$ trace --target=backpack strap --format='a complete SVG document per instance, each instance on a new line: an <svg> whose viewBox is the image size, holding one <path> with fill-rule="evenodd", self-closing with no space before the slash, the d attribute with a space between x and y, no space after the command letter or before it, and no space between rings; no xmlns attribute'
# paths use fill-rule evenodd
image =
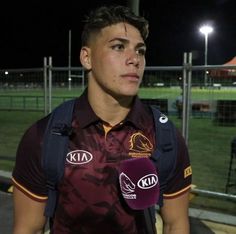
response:
<svg viewBox="0 0 236 234"><path fill-rule="evenodd" d="M154 118L155 127L156 143L156 148L152 155L150 159L151 159L157 169L160 185L160 197L158 203L161 207L163 204L163 194L165 190L167 184L169 180L173 175L176 163L177 147L176 134L176 130L173 124L165 115L160 112L156 106L152 105L150 107L152 111ZM144 210L144 216L147 228L147 233L153 234L157 233L156 232L155 226L156 220L155 212L156 214L155 205Z"/></svg>
<svg viewBox="0 0 236 234"><path fill-rule="evenodd" d="M44 214L48 217L53 217L56 205L58 195L57 186L58 181L61 179L64 173L65 155L67 154L69 141L69 137L72 133L72 128L71 126L75 99L67 101L55 108L51 114L48 122L46 130L44 134L42 149L42 163L43 169L45 173L46 178L46 182L48 190L48 198Z"/></svg>
<svg viewBox="0 0 236 234"><path fill-rule="evenodd" d="M154 106L150 106L153 113L155 125L156 143L156 148L154 152L151 157L151 159L156 167L158 172L160 184L160 194L159 205L162 206L163 193L164 193L167 184L169 180L172 176L174 172L176 164L177 148L177 144L176 129L173 123L163 114Z"/></svg>
<svg viewBox="0 0 236 234"><path fill-rule="evenodd" d="M143 211L146 229L145 232L146 230L145 234L156 234L156 230L155 223L156 223L155 208L154 206L147 208Z"/></svg>

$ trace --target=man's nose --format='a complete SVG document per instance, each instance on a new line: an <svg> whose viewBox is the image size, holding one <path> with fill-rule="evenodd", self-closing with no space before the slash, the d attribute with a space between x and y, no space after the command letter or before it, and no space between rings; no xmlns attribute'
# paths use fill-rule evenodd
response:
<svg viewBox="0 0 236 234"><path fill-rule="evenodd" d="M139 67L140 62L140 58L136 51L131 52L129 53L127 58L126 63L128 65L132 64L133 65L136 67Z"/></svg>

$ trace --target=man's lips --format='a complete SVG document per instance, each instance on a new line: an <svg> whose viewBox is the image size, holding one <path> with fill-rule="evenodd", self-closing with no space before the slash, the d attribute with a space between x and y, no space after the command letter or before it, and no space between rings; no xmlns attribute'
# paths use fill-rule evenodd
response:
<svg viewBox="0 0 236 234"><path fill-rule="evenodd" d="M139 76L135 73L128 73L121 75L121 77L134 80L138 80L139 78Z"/></svg>

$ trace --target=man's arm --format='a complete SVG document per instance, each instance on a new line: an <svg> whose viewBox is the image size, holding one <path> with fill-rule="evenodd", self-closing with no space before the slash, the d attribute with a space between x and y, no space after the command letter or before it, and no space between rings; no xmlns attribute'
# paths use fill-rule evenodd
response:
<svg viewBox="0 0 236 234"><path fill-rule="evenodd" d="M13 234L41 234L44 232L44 228L46 221L46 219L44 215L45 202L38 202L34 200L33 200L27 196L18 189L15 186L13 192L14 214L14 221Z"/></svg>
<svg viewBox="0 0 236 234"><path fill-rule="evenodd" d="M164 204L162 208L161 209L161 214L163 221L163 234L189 234L190 232L188 212L189 196L189 192L187 192L182 195L178 197L171 199L164 199Z"/></svg>

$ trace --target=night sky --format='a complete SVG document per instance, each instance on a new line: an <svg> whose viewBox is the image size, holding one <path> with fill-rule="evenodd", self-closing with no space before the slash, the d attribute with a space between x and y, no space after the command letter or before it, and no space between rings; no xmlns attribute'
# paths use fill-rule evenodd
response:
<svg viewBox="0 0 236 234"><path fill-rule="evenodd" d="M150 26L150 33L147 42L147 66L161 66L182 65L183 52L188 52L193 51L194 58L193 64L200 65L204 64L204 36L199 33L199 27L206 22L210 23L214 28L214 32L209 36L208 51L208 64L222 64L236 56L236 0L165 0L140 0L140 15L145 16L149 20ZM68 39L69 29L72 33L72 66L80 66L79 58L80 42L80 37L84 16L90 9L103 4L112 3L126 5L126 1L105 0L67 1L60 1L56 2L33 0L35 1L8 1L6 6L1 6L0 21L1 30L0 39L0 69L42 67L43 63L43 57L52 56L54 66L68 66Z"/></svg>

